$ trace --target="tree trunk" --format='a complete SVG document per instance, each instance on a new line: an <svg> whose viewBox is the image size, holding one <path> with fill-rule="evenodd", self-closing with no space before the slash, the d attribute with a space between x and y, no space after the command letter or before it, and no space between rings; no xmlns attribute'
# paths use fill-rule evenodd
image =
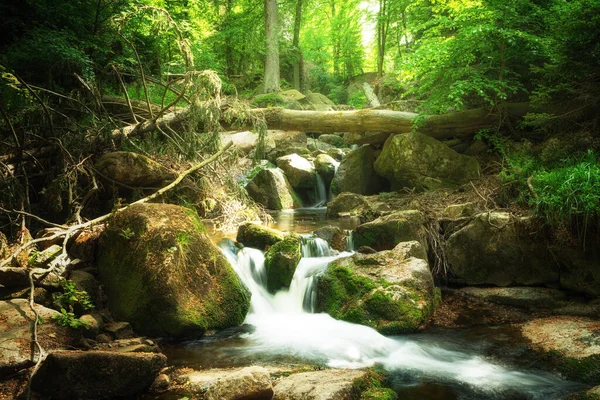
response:
<svg viewBox="0 0 600 400"><path fill-rule="evenodd" d="M302 18L302 14L303 0L297 0L296 10L294 24L293 42L292 44L294 53L293 74L293 81L295 89L302 92L303 86L304 86L301 81L302 79L302 65L303 61L302 52L299 43L299 38L301 26Z"/></svg>
<svg viewBox="0 0 600 400"><path fill-rule="evenodd" d="M382 105L381 104L377 96L368 82L364 82L363 85L363 91L369 103L370 107L379 107Z"/></svg>
<svg viewBox="0 0 600 400"><path fill-rule="evenodd" d="M280 88L279 50L278 35L278 28L277 5L276 0L265 0L264 5L264 13L266 37L266 55L263 92L265 93L278 92Z"/></svg>

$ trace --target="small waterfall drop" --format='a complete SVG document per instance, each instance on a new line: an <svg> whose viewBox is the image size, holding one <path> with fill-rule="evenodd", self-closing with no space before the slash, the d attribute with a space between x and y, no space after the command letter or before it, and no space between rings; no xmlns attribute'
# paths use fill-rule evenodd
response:
<svg viewBox="0 0 600 400"><path fill-rule="evenodd" d="M348 252L354 252L354 246L353 231L351 230L344 230L345 237L344 242L345 240L345 247Z"/></svg>
<svg viewBox="0 0 600 400"><path fill-rule="evenodd" d="M324 181L318 172L315 172L315 197L316 199L314 207L320 207L325 206L328 200Z"/></svg>
<svg viewBox="0 0 600 400"><path fill-rule="evenodd" d="M332 190L332 186L330 181L330 183L327 197L327 200L328 202L333 201L334 197ZM340 162L334 160L334 164L333 162L334 168L334 178L337 173L340 163Z"/></svg>

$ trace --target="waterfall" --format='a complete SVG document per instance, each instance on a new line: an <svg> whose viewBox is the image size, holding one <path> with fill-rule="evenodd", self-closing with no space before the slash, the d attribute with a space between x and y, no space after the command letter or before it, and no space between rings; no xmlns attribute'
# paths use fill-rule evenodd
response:
<svg viewBox="0 0 600 400"><path fill-rule="evenodd" d="M339 253L331 248L326 240L310 235L301 235L302 239L302 243L301 247L302 257L306 258L325 257L333 256Z"/></svg>
<svg viewBox="0 0 600 400"><path fill-rule="evenodd" d="M316 170L315 175L315 199L316 199L314 207L321 207L326 205L327 201L327 195L324 180Z"/></svg>
<svg viewBox="0 0 600 400"><path fill-rule="evenodd" d="M334 197L331 186L332 186L331 184L332 182L330 182L328 193L328 202L333 201ZM337 173L340 163L341 162L335 161L333 165L334 165L334 178ZM333 181L333 179L331 180Z"/></svg>
<svg viewBox="0 0 600 400"><path fill-rule="evenodd" d="M354 252L354 246L353 235L353 231L351 230L344 230L345 238L345 247L348 252Z"/></svg>

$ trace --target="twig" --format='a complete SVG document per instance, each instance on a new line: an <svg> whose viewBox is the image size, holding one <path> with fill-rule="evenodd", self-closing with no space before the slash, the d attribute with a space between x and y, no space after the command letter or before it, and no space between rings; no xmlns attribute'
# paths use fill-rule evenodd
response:
<svg viewBox="0 0 600 400"><path fill-rule="evenodd" d="M138 68L140 73L140 77L144 88L145 99L146 101L149 114L152 119L153 115L151 104L149 98L148 89L146 81L142 63L138 53L135 47L131 41L130 41L123 35L117 30L117 33L130 47L134 53L138 64Z"/></svg>
<svg viewBox="0 0 600 400"><path fill-rule="evenodd" d="M0 207L0 211L1 211L7 214L14 214L26 216L36 220L46 225L55 227L63 229L67 229L68 227L64 225L54 223L46 220L33 214L24 211L14 210L9 210L2 207Z"/></svg>
<svg viewBox="0 0 600 400"><path fill-rule="evenodd" d="M114 65L112 65L112 68L116 75L123 90L127 105L128 105L130 111L134 122L138 124L138 120L136 115L133 109L126 86L124 84L120 74Z"/></svg>

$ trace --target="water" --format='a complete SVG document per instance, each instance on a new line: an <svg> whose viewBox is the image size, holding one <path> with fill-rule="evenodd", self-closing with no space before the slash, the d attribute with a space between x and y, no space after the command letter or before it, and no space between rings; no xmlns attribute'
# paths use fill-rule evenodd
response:
<svg viewBox="0 0 600 400"><path fill-rule="evenodd" d="M215 352L225 357L227 367L241 361L243 363L289 361L315 363L335 368L358 368L378 365L390 373L394 387L405 398L424 398L433 391L440 399L463 398L482 398L547 399L558 398L578 388L576 384L562 380L556 376L540 372L520 371L492 362L480 354L481 350L462 338L449 340L447 336L423 335L410 335L399 337L386 337L371 328L333 319L328 314L314 314L316 277L335 259L352 255L346 252L337 254L321 239L304 236L302 248L303 256L298 266L289 290L281 291L274 295L265 290L266 279L263 252L249 248L238 250L228 244L222 246L223 251L252 293L251 308L246 320L246 331L236 331L227 337L228 345ZM212 364L217 359L212 350L210 355ZM200 345L196 342L190 346Z"/></svg>

